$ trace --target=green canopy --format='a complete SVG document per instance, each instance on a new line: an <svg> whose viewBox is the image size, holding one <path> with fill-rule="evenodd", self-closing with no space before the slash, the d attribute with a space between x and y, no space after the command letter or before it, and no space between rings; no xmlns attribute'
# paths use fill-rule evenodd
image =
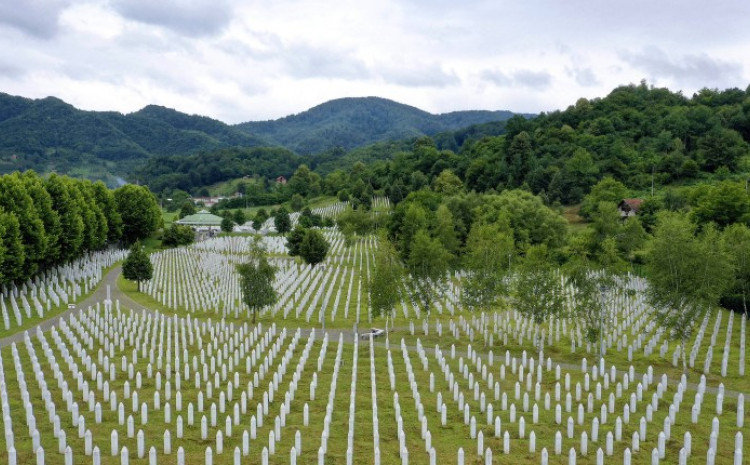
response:
<svg viewBox="0 0 750 465"><path fill-rule="evenodd" d="M206 210L202 210L197 213L192 215L189 215L175 222L178 224L192 226L197 226L220 227L223 218L219 216L210 213Z"/></svg>

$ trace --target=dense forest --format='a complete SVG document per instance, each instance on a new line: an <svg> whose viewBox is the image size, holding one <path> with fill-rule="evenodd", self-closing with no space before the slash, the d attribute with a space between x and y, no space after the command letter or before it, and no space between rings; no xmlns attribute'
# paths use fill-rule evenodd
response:
<svg viewBox="0 0 750 465"><path fill-rule="evenodd" d="M128 177L137 166L150 157L174 154L189 154L231 146L255 146L264 145L263 141L218 121L203 117L187 115L163 107L149 106L137 112L126 115L114 112L97 112L80 110L54 97L36 100L0 94L0 173L31 169L43 173L54 172L110 181L113 176Z"/></svg>
<svg viewBox="0 0 750 465"><path fill-rule="evenodd" d="M335 147L347 150L382 141L407 139L454 130L472 125L494 121L504 121L514 115L508 111L460 111L437 115L432 114L407 105L376 97L346 98L333 100L319 105L299 114L272 121L242 123L236 127L289 149L301 155L311 155L320 153Z"/></svg>
<svg viewBox="0 0 750 465"><path fill-rule="evenodd" d="M749 171L750 105L746 92L736 89L722 91L704 90L689 99L680 94L642 84L619 87L605 98L591 100L581 99L568 109L529 119L514 117L506 122L504 135L473 140L463 144L458 152L439 149L434 140L422 138L409 150L398 154L391 160L368 164L368 180L374 190L381 189L396 201L406 193L431 184L440 173L448 169L462 181L466 190L479 192L496 191L512 188L523 188L542 195L550 203L570 204L579 202L595 183L608 175L636 191L646 191L651 185L684 184L707 178L731 179Z"/></svg>
<svg viewBox="0 0 750 465"><path fill-rule="evenodd" d="M303 113L274 121L241 124L233 126L207 117L185 114L168 108L152 105L130 114L80 110L54 97L34 100L0 93L0 174L31 169L44 174L54 172L83 178L104 180L109 185L117 185L118 177L134 181L142 181L136 171L149 159L167 156L181 157L233 148L283 147L298 154L337 153L336 148L350 149L382 141L416 137L461 129L471 124L501 121L513 115L509 112L467 111L435 115L385 99L343 99L327 103Z"/></svg>
<svg viewBox="0 0 750 465"><path fill-rule="evenodd" d="M0 285L25 280L44 270L73 260L90 251L98 250L120 243L130 243L149 236L161 223L161 213L155 198L144 186L127 185L113 191L109 189L101 182L93 182L55 175L43 178L31 171L0 176Z"/></svg>

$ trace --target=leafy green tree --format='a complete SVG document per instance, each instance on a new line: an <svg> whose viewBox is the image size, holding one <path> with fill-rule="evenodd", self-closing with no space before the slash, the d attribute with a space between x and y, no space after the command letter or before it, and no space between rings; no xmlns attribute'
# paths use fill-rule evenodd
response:
<svg viewBox="0 0 750 465"><path fill-rule="evenodd" d="M285 235L287 233L291 230L291 220L288 211L284 207L280 207L274 215L274 222L276 230L279 234Z"/></svg>
<svg viewBox="0 0 750 465"><path fill-rule="evenodd" d="M435 179L433 182L433 190L440 193L448 196L457 194L463 190L463 183L459 177L454 174L451 170L447 169L441 172Z"/></svg>
<svg viewBox="0 0 750 465"><path fill-rule="evenodd" d="M743 309L746 316L748 315L747 301L750 296L750 228L742 224L733 224L724 230L722 236L722 241L724 248L728 253L733 264L734 276L734 291L741 297Z"/></svg>
<svg viewBox="0 0 750 465"><path fill-rule="evenodd" d="M403 277L403 267L394 246L385 235L380 235L374 258L374 268L370 278L368 289L371 314L374 318L384 315L394 317L393 313L400 299L398 290Z"/></svg>
<svg viewBox="0 0 750 465"><path fill-rule="evenodd" d="M242 292L243 302L248 306L251 311L253 316L252 323L256 324L257 313L264 308L274 304L277 299L277 294L273 285L275 279L276 269L269 262L263 250L256 244L251 255L251 259L246 263L237 265L237 270L240 277L240 287Z"/></svg>
<svg viewBox="0 0 750 465"><path fill-rule="evenodd" d="M14 214L5 212L0 207L0 283L9 283L20 280L23 276L24 270L25 252L20 230L20 226L18 220Z"/></svg>
<svg viewBox="0 0 750 465"><path fill-rule="evenodd" d="M64 262L77 257L82 247L84 238L83 232L84 224L79 205L71 196L70 191L71 185L68 178L53 174L45 181L45 187L52 200L53 208L59 215L61 227L61 232L59 238L59 248L52 249L49 259L53 262Z"/></svg>
<svg viewBox="0 0 750 465"><path fill-rule="evenodd" d="M233 216L233 220L236 224L241 225L243 225L246 221L246 216L243 210L241 209L236 209L234 212Z"/></svg>
<svg viewBox="0 0 750 465"><path fill-rule="evenodd" d="M330 245L321 232L314 229L308 229L305 233L299 248L299 256L309 265L314 266L322 262L325 258L328 252Z"/></svg>
<svg viewBox="0 0 750 465"><path fill-rule="evenodd" d="M98 218L91 205L86 201L80 181L74 179L70 179L69 187L69 191L71 198L77 205L84 225L83 232L83 241L81 247L82 252L95 249L95 243L98 238L97 234L99 227L97 223Z"/></svg>
<svg viewBox="0 0 750 465"><path fill-rule="evenodd" d="M457 254L460 244L455 227L455 221L453 215L450 210L445 204L441 204L435 212L435 229L434 234L446 251L455 256Z"/></svg>
<svg viewBox="0 0 750 465"><path fill-rule="evenodd" d="M750 197L741 183L730 181L723 181L716 185L709 186L707 193L699 200L698 205L692 210L696 220L701 224L709 222L715 222L719 227L724 227L737 222L750 223Z"/></svg>
<svg viewBox="0 0 750 465"><path fill-rule="evenodd" d="M463 282L462 293L462 301L466 307L471 309L488 310L498 303L501 295L507 291L506 278L510 270L511 259L514 252L514 248L512 235L501 232L497 225L491 225L475 223L472 227L467 238L466 252L463 258L463 263L466 276Z"/></svg>
<svg viewBox="0 0 750 465"><path fill-rule="evenodd" d="M32 277L38 270L40 265L44 260L48 242L41 217L22 181L20 174L18 172L0 177L0 208L15 215L18 221L25 252L25 259L23 263L23 278Z"/></svg>
<svg viewBox="0 0 750 465"><path fill-rule="evenodd" d="M699 236L695 235L695 226L686 215L664 211L659 217L647 258L647 274L649 278L648 298L656 311L656 320L669 334L672 339L679 342L683 365L683 372L687 370L686 357L687 345L696 324L707 308L716 304L731 280L732 271L728 255L722 250L719 235L715 228L707 224Z"/></svg>
<svg viewBox="0 0 750 465"><path fill-rule="evenodd" d="M306 235L306 229L299 226L296 226L291 232L288 236L286 244L290 256L296 256L300 255L301 244L304 239Z"/></svg>
<svg viewBox="0 0 750 465"><path fill-rule="evenodd" d="M703 169L714 172L723 165L730 170L736 170L739 161L750 152L748 145L736 131L722 127L717 125L700 137L697 142L698 148L697 155Z"/></svg>
<svg viewBox="0 0 750 465"><path fill-rule="evenodd" d="M234 225L234 221L229 217L224 217L221 222L220 228L221 227L222 232L228 233L232 232Z"/></svg>
<svg viewBox="0 0 750 465"><path fill-rule="evenodd" d="M427 225L427 216L426 212L422 206L416 203L410 203L406 208L401 225L398 236L399 247L401 251L402 257L408 257L410 253L410 248L414 242L414 237L418 231L426 229Z"/></svg>
<svg viewBox="0 0 750 465"><path fill-rule="evenodd" d="M507 190L498 195L486 195L477 210L479 219L487 223L495 223L501 218L507 221L514 235L514 240L518 249L522 250L530 245L546 244L550 250L559 247L565 243L565 239L567 224L564 218L559 214L545 205L539 197L523 190Z"/></svg>
<svg viewBox="0 0 750 465"><path fill-rule="evenodd" d="M78 198L81 203L81 210L85 212L84 221L86 226L84 230L84 245L87 250L98 250L104 247L106 243L108 235L108 230L107 219L99 205L96 201L93 190L93 185L87 181L78 181L76 184L80 194Z"/></svg>
<svg viewBox="0 0 750 465"><path fill-rule="evenodd" d="M121 239L123 226L121 217L117 209L113 191L107 188L105 184L100 181L93 184L93 192L94 198L106 218L107 228L107 241L110 243L115 243Z"/></svg>
<svg viewBox="0 0 750 465"><path fill-rule="evenodd" d="M596 181L599 170L590 152L584 148L580 147L576 149L571 157L565 161L564 168L564 172L569 178L571 182L571 199L579 199Z"/></svg>
<svg viewBox="0 0 750 465"><path fill-rule="evenodd" d="M515 268L515 274L512 283L512 291L514 308L531 319L537 326L545 322L551 317L560 315L564 308L564 299L559 277L556 271L551 265L546 245L536 245L528 248L525 257ZM539 337L537 349L542 350L543 339Z"/></svg>
<svg viewBox="0 0 750 465"><path fill-rule="evenodd" d="M636 258L636 254L643 249L646 243L648 236L641 224L639 217L630 217L625 220L619 232L616 237L617 245L618 249L626 260L632 263Z"/></svg>
<svg viewBox="0 0 750 465"><path fill-rule="evenodd" d="M131 247L128 255L122 265L123 278L136 282L138 293L141 289L141 282L152 279L153 267L150 258L138 240L136 240Z"/></svg>
<svg viewBox="0 0 750 465"><path fill-rule="evenodd" d="M162 222L161 210L155 197L145 186L139 186L131 184L127 184L117 189L114 194L118 210L123 222L123 230L122 239L127 244L131 244L140 239L145 239L154 232L161 226Z"/></svg>
<svg viewBox="0 0 750 465"><path fill-rule="evenodd" d="M34 171L27 171L23 173L21 178L28 193L32 199L34 204L38 211L43 224L47 241L47 246L44 255L43 266L47 266L55 264L60 255L60 236L62 232L59 213L54 209L52 198L45 188L43 181Z"/></svg>
<svg viewBox="0 0 750 465"><path fill-rule="evenodd" d="M304 209L304 200L300 194L295 194L291 197L290 204L290 208L295 212L302 210L303 207Z"/></svg>
<svg viewBox="0 0 750 465"><path fill-rule="evenodd" d="M180 220L181 219L187 216L197 213L195 205L191 200L187 199L182 203L178 216Z"/></svg>
<svg viewBox="0 0 750 465"><path fill-rule="evenodd" d="M527 174L535 164L535 157L531 138L528 132L522 131L514 136L513 136L507 150L507 159L509 170L510 184L515 187L521 186L524 182L525 178Z"/></svg>
<svg viewBox="0 0 750 465"><path fill-rule="evenodd" d="M175 247L183 245L187 245L193 243L195 238L195 233L191 227L174 223L170 227L165 230L162 239L162 245L168 247Z"/></svg>
<svg viewBox="0 0 750 465"><path fill-rule="evenodd" d="M261 207L256 213L252 226L256 231L260 230L265 222L269 218L267 211Z"/></svg>
<svg viewBox="0 0 750 465"><path fill-rule="evenodd" d="M593 186L589 194L585 196L580 209L579 214L585 218L590 218L592 214L596 209L601 201L610 202L617 204L627 196L628 191L626 186L622 183L609 176L607 176Z"/></svg>
<svg viewBox="0 0 750 465"><path fill-rule="evenodd" d="M373 217L363 209L356 209L347 208L345 211L339 214L336 220L336 224L344 236L345 240L347 246L351 245L355 235L363 236L373 231L374 227Z"/></svg>
<svg viewBox="0 0 750 465"><path fill-rule="evenodd" d="M610 305L611 297L615 292L615 286L616 282L614 270L608 266L613 264L611 258L616 261L618 256L611 257L614 244L613 239L609 237L607 246L601 248L604 255L605 264L595 264L583 258L577 258L568 263L566 267L566 274L573 303L573 313L583 329L584 338L587 342L598 346L597 353L600 360L605 354L604 333L606 328L612 323L612 316Z"/></svg>
<svg viewBox="0 0 750 465"><path fill-rule="evenodd" d="M420 229L414 234L407 263L409 274L409 282L414 292L420 300L425 310L430 313L435 292L444 284L449 267L449 263L454 257L446 250L438 239L431 238L425 229Z"/></svg>
<svg viewBox="0 0 750 465"><path fill-rule="evenodd" d="M314 184L313 174L307 165L301 164L297 169L289 180L288 184L292 192L303 197L310 196L313 189L313 182Z"/></svg>

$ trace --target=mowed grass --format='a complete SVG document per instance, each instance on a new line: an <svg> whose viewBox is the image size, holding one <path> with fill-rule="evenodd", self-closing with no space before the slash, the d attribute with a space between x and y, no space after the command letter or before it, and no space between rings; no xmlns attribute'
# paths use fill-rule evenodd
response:
<svg viewBox="0 0 750 465"><path fill-rule="evenodd" d="M405 337L406 359L399 343L391 339L390 350L395 382L392 390L389 378L388 351L382 341L373 344L374 385L371 377L370 342L361 341L356 352L356 382L353 377L355 356L353 338L345 337L340 347L337 335L330 338L318 372L317 361L323 346L320 333L308 354L286 423L269 463L287 463L297 429L302 435L302 451L299 463L317 463L325 414L332 386L337 350L342 350L335 390L326 463L346 463L349 425L349 405L353 389L355 409L352 450L355 463L371 463L374 458L372 393L375 389L381 464L400 464L394 394L398 395L410 463L429 464L429 456L422 438L415 393L419 395L439 463L454 463L459 446L464 449L467 463L482 463L475 439L470 438L470 429L451 394L432 347L424 347L428 363L426 371L416 350L417 337ZM566 463L569 448L579 448L581 431L591 432L591 423L616 387L613 381L594 404L593 411L585 413L583 425L575 424L573 440L566 437L567 417L577 418L577 403L574 396L572 412L565 412L564 389L560 402L563 406L562 425L555 424L555 384L563 383L568 373L573 393L576 383L584 384L581 370L562 370L559 382L545 366L540 383L539 420L533 424L531 411L523 411L521 398L514 397L517 378L510 365L505 368L505 380L500 379L502 357L496 357L492 366L487 367L509 400L505 411L477 367L465 356L469 345L464 343L452 359L449 347L439 347L484 437L484 448L491 447L497 464L509 460L522 464L538 464L543 446L550 452L550 463ZM189 402L197 405L198 392L191 379L182 381L183 412L174 411L174 385L172 389L172 422L164 423L165 385L161 388L162 411L153 410L156 377L146 377L149 360L139 352L133 371L142 373L143 385L137 390L140 402L149 404L148 424L140 425L140 414L133 412L130 400L122 397L125 380L135 392L135 381L119 368L123 354L132 363L132 346L126 345L123 351L115 350L116 380L109 383L125 406L126 415L135 417L135 430L143 429L147 451L153 445L159 453L159 463L173 463L178 446L185 449L186 463L203 463L206 446L215 450L215 434L225 426L226 418L271 348L263 350L249 375L241 362L236 369L240 381L225 412L217 415L217 426L209 426L207 440L200 439L200 420L218 400L220 390L227 391L225 379L215 388L211 398L206 397L204 412L195 411L195 426L185 423L183 440L176 437L176 415L184 416ZM675 463L686 429L693 435L693 461L705 457L716 400L707 392L698 424L691 424L690 413L694 392L686 392L667 444L667 463ZM108 403L102 403L104 421L98 425L86 407L66 364L62 370L97 445L104 464L119 464L121 459L109 455L111 430L120 432L120 445L129 448L131 463L147 463L147 459L136 460L136 440L125 436L126 427L118 425L116 412L111 412ZM293 337L291 328L283 338L279 329L271 341L282 340L269 372L254 390L238 426L233 426L232 436L224 438L224 453L213 457L216 464L231 464L233 448L242 446L242 431L249 430L250 419ZM259 463L262 448L268 446L268 438L308 339L301 336L292 354L284 377L255 440L251 440L249 456L242 463ZM21 364L48 463L63 463L49 422L26 348L19 344ZM74 452L74 463L87 463L92 459L83 455L84 443L74 428L39 341L32 342L69 443ZM632 463L647 464L675 392L674 385L663 396ZM724 402L716 463L731 463L735 431L748 432L734 426L736 401L728 397ZM502 439L494 437L494 425L488 425L471 385L458 368L464 364L502 421L502 431L510 433L510 455L504 456ZM20 396L9 396L9 406L13 415L19 463L34 463L30 439L26 433ZM588 457L578 456L578 463L595 463L596 448L604 448L606 433L614 430L615 421L636 385L632 382L599 429L599 441L589 443ZM623 430L623 440L614 442L614 456L605 460L619 463L656 388L651 385ZM9 391L17 392L17 377L9 346L0 351ZM190 366L193 356L200 358L201 348L207 354L215 339L205 332L202 345L187 346ZM442 427L437 407L438 391L447 407L447 425ZM172 433L172 456L162 456L164 430ZM554 435L561 430L563 437L563 455L554 456ZM50 335L46 338L58 363L65 359ZM160 333L154 328L151 333L137 332L149 352L151 335ZM310 382L315 372L318 382L314 401L310 397ZM528 452L531 431L536 434L536 453ZM303 405L309 406L309 426L303 426ZM411 366L417 391L412 390L407 366ZM526 423L524 439L520 437L519 423L522 416ZM95 358L100 346L95 342L87 353ZM543 408L546 393L553 399L549 411ZM510 421L510 404L517 408L516 422ZM160 369L153 365L166 382L166 360ZM85 377L101 400L95 382ZM434 376L435 390L430 390L430 373ZM216 348L222 348L227 339L220 338ZM596 381L591 380L590 392L595 392ZM535 401L532 387L530 409ZM580 402L586 405L586 390ZM76 357L80 369L84 361ZM234 379L230 370L226 380ZM526 391L523 381L520 396ZM206 396L204 381L201 388Z"/></svg>
<svg viewBox="0 0 750 465"><path fill-rule="evenodd" d="M615 422L650 365L654 370L654 384L666 373L672 383L661 398L632 464L648 464L677 389L681 368L672 366L673 342L664 358L660 357L658 345L650 357L638 349L630 362L626 352L610 348L605 358L607 373L613 364L620 371L588 412L587 395L595 396L597 382L604 384L602 373L595 381L591 370L597 357L584 346L571 353L568 333L545 348L542 378L533 377L531 390L510 364L504 368L506 379L501 379L506 352L515 359L538 357L531 341L512 326L495 331L491 324L496 312L476 313L460 311L450 316L442 296L443 312L418 315L406 296L406 317L399 305L387 349L384 337L376 340L371 349L368 341L360 340L356 352L352 331L356 318L356 298L360 299L360 328L367 327L367 254L371 252L360 241L353 249L336 251L340 260L325 266L343 268L335 281L330 278L299 290L305 294L332 291L328 305L316 308L309 323L303 318L285 318L264 311L259 318L264 333L275 323L277 331L270 343L281 340L277 353L271 357L270 370L257 385L230 437L224 437L224 453L216 455L216 432L223 429L234 408L272 349L264 347L250 373L246 373L244 356L231 368L226 345L248 337L239 331L249 318L169 308L135 289L135 284L121 278L117 283L135 302L166 317L149 319L123 307L122 312L85 313L86 331L75 329L68 336L57 330L67 348L61 351L48 331L45 336L101 453L102 464L120 464L120 458L110 456L110 434L113 429L120 433L120 445L129 448L131 464L148 464L148 448L156 447L159 463L176 463L177 447L184 447L186 464L203 464L206 447L214 449L214 465L231 464L234 447L242 447L242 432L250 429L250 419L288 349L290 358L266 417L242 463L261 463L261 456L298 365L304 367L279 441L268 463L287 464L297 429L302 436L302 452L296 463L317 463L328 399L333 398L326 463L343 464L351 454L354 463L373 463L376 445L372 437L376 410L381 464L401 464L394 397L397 393L410 464L429 464L429 455L419 419L421 405L436 453L436 463L456 463L457 450L463 447L468 465L485 463L439 363L438 349L465 399L495 463L539 464L543 447L550 453L550 464L567 464L569 448L579 450L581 432L589 433L588 455L576 457L579 464L596 464L596 449L605 447L607 432L615 432ZM689 415L697 392L689 385L676 414L663 463L676 463L685 430L693 436L691 463L704 463L713 417L721 419L715 464L732 463L735 433L748 434L747 427L736 427L736 391L744 392L750 383L738 373L741 315L736 315L731 334L727 334L728 311L712 312L687 381L698 384L717 319L721 315L700 418L694 425ZM108 330L114 333L113 362L117 378L109 384L146 438L146 457L136 458L136 438L129 438L84 365L88 355L96 362ZM35 463L10 347L0 350L19 463ZM34 372L32 358L24 345L18 344L22 369L48 464L63 463ZM39 340L30 338L76 463L91 463L91 457L84 456L84 440L79 437ZM171 392L172 419L168 424L164 417L166 386L157 389L155 378L146 375L153 350L152 369L167 380L166 358L158 367L158 356L167 357L168 340L172 343L171 361L179 354L181 366L170 370L182 372L187 361L191 377L181 381L182 411L176 411L174 383ZM621 463L657 386L652 383L622 429L622 440L613 442L614 455L605 457L605 463ZM598 442L591 441L591 425L631 364L637 375L615 400L614 410L600 426ZM126 380L135 391L135 379L120 369L123 356L144 381L138 392L140 403L148 403L148 424L140 425L140 411L133 412L131 399L122 398ZM164 329L173 316L198 322L202 339L175 348L175 332ZM502 437L498 438L474 394L473 380L510 435L510 454L504 455ZM103 422L97 425L72 374L72 366L84 372L84 378L102 404ZM205 379L197 389L194 384L193 359L205 359L210 381L214 381L210 359L221 349L223 355L214 362L220 381L208 399ZM485 365L492 350L495 363L486 367L507 397L505 410L475 360L469 360L470 345ZM227 398L225 412L218 413L216 425L208 427L207 439L201 439L200 421L219 400L221 390ZM203 412L195 411L195 424L187 425L186 409L191 401L195 406L200 392L206 398ZM590 388L576 400L576 384L584 385L581 358L588 359ZM727 390L722 415L717 414L715 389L722 382ZM722 352L727 336L730 349L728 376L720 376ZM325 314L330 339L324 351L318 317ZM309 328L318 328L306 362L302 359ZM162 456L164 430L172 432L172 454ZM573 409L565 411L565 374L569 375ZM437 405L438 392L447 406L447 424L443 427ZM184 419L184 439L176 438L176 415ZM562 454L554 455L554 438L558 430L562 435ZM96 336L89 345L75 351L75 341L85 342L89 332ZM229 401L227 381L233 381L235 370L239 379ZM306 328L295 347L289 346L298 327ZM567 418L575 420L573 438L567 438ZM562 405L562 424L555 423L555 404ZM578 403L585 406L583 425L577 422ZM536 434L536 452L529 452L530 431ZM157 390L161 397L161 411L154 410L153 399ZM536 401L540 419L533 423L531 408ZM499 319L516 318L506 310L497 310ZM317 377L315 399L310 398L310 382ZM333 382L338 350L341 354L335 388ZM75 365L64 364L63 353L71 353ZM309 407L309 425L303 425L304 404ZM352 276L352 299L346 308L346 297ZM425 370L418 348L421 344L428 362ZM529 396L529 411L523 411L523 393ZM485 338L482 329L494 334L492 346ZM461 328L457 337L449 329L451 322ZM376 317L371 326L384 327L384 320ZM552 398L549 410L543 406L546 393ZM521 416L526 424L523 439L519 430ZM516 407L516 421L511 421L511 403ZM552 357L552 370L546 370L546 357ZM349 416L350 399L355 404L354 417ZM558 381L554 372L558 362L562 373ZM556 401L557 382L561 385L561 399ZM626 327L630 342L638 335ZM443 324L443 334L437 334L436 323ZM221 362L228 368L226 378L222 375ZM5 449L5 437L0 437L0 451ZM394 378L390 383L389 352ZM434 377L435 390L430 390L430 374ZM340 292L339 306L334 308L335 296ZM467 335L467 328L474 328L474 338ZM255 339L247 351L260 346ZM534 398L537 381L541 395ZM281 328L287 327L286 337L281 338ZM353 433L349 450L350 421ZM118 337L125 337L121 351ZM521 395L515 394L518 381Z"/></svg>

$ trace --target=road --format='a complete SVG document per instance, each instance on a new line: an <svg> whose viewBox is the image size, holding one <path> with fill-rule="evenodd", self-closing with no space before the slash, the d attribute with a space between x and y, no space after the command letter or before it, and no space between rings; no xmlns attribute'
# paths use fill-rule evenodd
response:
<svg viewBox="0 0 750 465"><path fill-rule="evenodd" d="M90 306L95 306L97 302L103 302L107 296L107 287L109 284L110 290L110 297L112 301L119 300L122 308L130 308L136 310L148 311L147 309L134 301L117 287L117 280L122 271L120 264L107 273L94 292L88 297L82 301L76 304L76 308L68 309L63 312L36 325L26 330L30 334L34 334L38 326L43 331L47 331L53 326L58 324L63 319L82 308L84 309ZM0 339L0 348L8 346L14 342L18 343L23 341L25 331L21 331L12 335Z"/></svg>

